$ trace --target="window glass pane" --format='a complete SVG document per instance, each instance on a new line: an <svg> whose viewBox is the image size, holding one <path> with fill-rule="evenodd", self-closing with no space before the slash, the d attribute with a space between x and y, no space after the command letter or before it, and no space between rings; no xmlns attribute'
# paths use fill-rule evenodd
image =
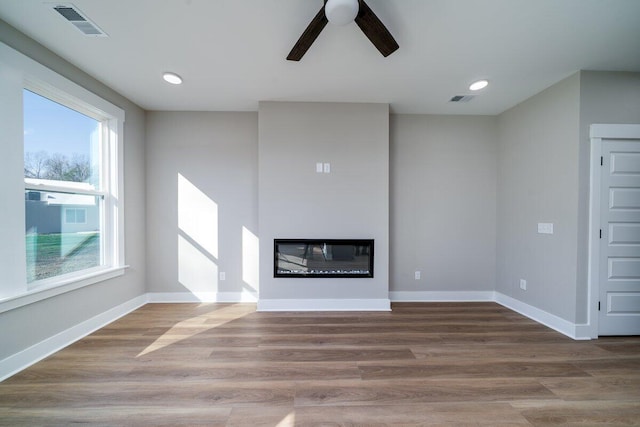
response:
<svg viewBox="0 0 640 427"><path fill-rule="evenodd" d="M73 209L68 208L66 209L65 210L65 222L68 223L75 223L75 210Z"/></svg>
<svg viewBox="0 0 640 427"><path fill-rule="evenodd" d="M102 264L101 242L102 234L100 230L102 205L102 199L98 196L41 191L25 190L27 264L28 283L38 280L99 266Z"/></svg>
<svg viewBox="0 0 640 427"><path fill-rule="evenodd" d="M23 93L24 107L24 171L25 177L33 180L64 181L90 184L91 188L100 189L100 163L99 148L100 122L94 119L25 89ZM55 181L47 183L55 185Z"/></svg>
<svg viewBox="0 0 640 427"><path fill-rule="evenodd" d="M77 208L79 209L75 209L75 222L78 224L82 224L86 223L86 209L82 208Z"/></svg>

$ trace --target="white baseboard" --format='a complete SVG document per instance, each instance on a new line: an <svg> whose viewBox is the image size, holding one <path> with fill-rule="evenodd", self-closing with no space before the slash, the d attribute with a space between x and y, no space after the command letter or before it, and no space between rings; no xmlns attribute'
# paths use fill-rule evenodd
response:
<svg viewBox="0 0 640 427"><path fill-rule="evenodd" d="M181 292L176 293L174 292L165 293L155 292L147 293L148 301L151 303L194 303L203 302L207 303L212 302L228 303L247 302L255 303L258 300L256 292L203 292L199 293Z"/></svg>
<svg viewBox="0 0 640 427"><path fill-rule="evenodd" d="M500 304L533 320L559 332L575 340L587 340L591 339L590 335L585 333L589 330L583 325L578 325L561 318L557 316L503 294L496 291L495 296L495 302Z"/></svg>
<svg viewBox="0 0 640 427"><path fill-rule="evenodd" d="M591 329L588 324L575 324L545 311L498 292L490 291L466 291L454 292L432 291L420 291L416 292L406 291L393 291L389 293L392 302L457 302L492 301L521 314L533 320L559 332L575 340L589 340L593 338Z"/></svg>
<svg viewBox="0 0 640 427"><path fill-rule="evenodd" d="M236 292L176 293L150 293L146 294L149 303L179 303L218 302L225 303L244 302L257 303L257 311L391 311L390 302L495 302L576 340L587 340L592 339L590 325L581 325L572 323L552 314L498 292L488 291L390 291L388 299L259 299L256 292Z"/></svg>
<svg viewBox="0 0 640 427"><path fill-rule="evenodd" d="M147 303L147 295L142 295L109 310L42 341L28 348L10 356L0 361L0 382L7 378L60 350L125 315L133 311Z"/></svg>
<svg viewBox="0 0 640 427"><path fill-rule="evenodd" d="M494 291L414 291L391 291L389 294L391 302L464 302L487 301L494 301Z"/></svg>
<svg viewBox="0 0 640 427"><path fill-rule="evenodd" d="M575 324L575 335L574 339L579 340L586 340L597 339L598 337L597 333L594 334L593 328L590 324L586 323L587 324Z"/></svg>
<svg viewBox="0 0 640 427"><path fill-rule="evenodd" d="M257 311L391 311L390 303L390 299L259 299L257 306Z"/></svg>

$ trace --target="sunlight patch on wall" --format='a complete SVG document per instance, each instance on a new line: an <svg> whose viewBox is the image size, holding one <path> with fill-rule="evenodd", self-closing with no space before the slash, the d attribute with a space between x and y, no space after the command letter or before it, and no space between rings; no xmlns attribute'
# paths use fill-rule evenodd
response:
<svg viewBox="0 0 640 427"><path fill-rule="evenodd" d="M178 281L202 301L208 300L206 294L217 291L218 283L218 267L215 262L185 238L178 234Z"/></svg>
<svg viewBox="0 0 640 427"><path fill-rule="evenodd" d="M217 259L218 257L218 205L186 178L178 173L178 227L183 232L204 250Z"/></svg>
<svg viewBox="0 0 640 427"><path fill-rule="evenodd" d="M257 236L245 227L243 225L242 230L242 277L244 282L255 291L258 289L259 277L259 240Z"/></svg>
<svg viewBox="0 0 640 427"><path fill-rule="evenodd" d="M218 205L186 178L178 173L178 281L202 301L210 299L211 293L216 292L218 287Z"/></svg>

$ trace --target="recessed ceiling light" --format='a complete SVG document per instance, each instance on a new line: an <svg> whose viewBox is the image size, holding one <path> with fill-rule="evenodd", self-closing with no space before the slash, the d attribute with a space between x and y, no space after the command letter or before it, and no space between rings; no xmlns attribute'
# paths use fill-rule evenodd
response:
<svg viewBox="0 0 640 427"><path fill-rule="evenodd" d="M470 85L469 88L469 89L473 91L477 91L482 89L488 86L489 82L486 80L478 80Z"/></svg>
<svg viewBox="0 0 640 427"><path fill-rule="evenodd" d="M171 84L178 85L182 83L182 78L178 75L174 73L170 72L166 72L164 73L163 74L163 79L167 82Z"/></svg>

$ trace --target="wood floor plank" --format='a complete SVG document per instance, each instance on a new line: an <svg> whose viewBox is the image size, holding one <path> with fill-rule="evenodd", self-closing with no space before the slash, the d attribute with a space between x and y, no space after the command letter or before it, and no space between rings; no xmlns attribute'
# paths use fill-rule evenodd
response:
<svg viewBox="0 0 640 427"><path fill-rule="evenodd" d="M70 363L40 363L11 377L4 381L4 385L17 384L49 384L54 385L69 382L89 382L93 383L106 382L112 382L114 378L121 378L129 374L133 368L131 365L124 365L121 363L111 363L107 364L99 363L83 363L74 362Z"/></svg>
<svg viewBox="0 0 640 427"><path fill-rule="evenodd" d="M603 376L588 378L548 378L540 379L540 382L564 400L595 400L640 401L640 375L636 370L635 374L631 372L627 375Z"/></svg>
<svg viewBox="0 0 640 427"><path fill-rule="evenodd" d="M339 347L343 348L354 347L359 348L363 347L382 346L386 348L405 348L431 343L438 343L443 341L438 334L418 333L381 333L354 334L342 334L338 335L328 334L315 334L310 336L303 334L289 334L283 335L263 336L260 341L260 347L307 347L316 348Z"/></svg>
<svg viewBox="0 0 640 427"><path fill-rule="evenodd" d="M194 427L226 427L232 408L224 408L203 406L199 407L148 407L136 405L123 406L76 408L72 411L64 408L33 409L29 408L7 410L3 412L0 421L0 426L14 427L23 426L53 426L88 425L93 427L136 426L172 427L178 425L186 425Z"/></svg>
<svg viewBox="0 0 640 427"><path fill-rule="evenodd" d="M388 360L398 360L415 359L414 355L408 348L402 349L391 349L371 348L357 349L349 348L341 349L337 348L325 349L319 349L297 348L288 347L279 349L268 348L264 348L249 350L228 350L213 350L210 355L211 359L217 361L237 361L254 360L266 362L270 361L305 362L334 361Z"/></svg>
<svg viewBox="0 0 640 427"><path fill-rule="evenodd" d="M629 355L636 356L640 354L640 340L636 340L628 338L621 337L616 339L610 338L604 338L595 345L610 352L621 355Z"/></svg>
<svg viewBox="0 0 640 427"><path fill-rule="evenodd" d="M577 425L640 425L640 337L610 337L592 341L574 341L495 303L393 303L391 312L300 312L256 313L254 304L148 304L0 383L0 426L67 425L75 424L145 426L203 425L256 426L397 426L448 425L462 426Z"/></svg>
<svg viewBox="0 0 640 427"><path fill-rule="evenodd" d="M535 378L558 377L585 377L590 375L569 363L547 362L520 362L470 363L461 363L453 361L447 364L434 364L428 363L399 366L391 364L379 365L368 365L360 366L363 380L433 378Z"/></svg>
<svg viewBox="0 0 640 427"><path fill-rule="evenodd" d="M514 409L519 411L531 424L537 427L558 426L636 426L640 424L640 402L575 402L558 401L554 402L519 402L512 405Z"/></svg>
<svg viewBox="0 0 640 427"><path fill-rule="evenodd" d="M421 383L409 382L397 382L390 384L381 384L377 382L363 382L359 385L347 386L330 386L308 382L297 386L295 396L295 406L349 406L358 405L362 406L395 405L441 402L457 402L468 401L472 402L503 401L523 399L548 399L554 396L552 392L535 379L528 380L516 379L492 379L488 381L466 380L439 380L425 379Z"/></svg>
<svg viewBox="0 0 640 427"><path fill-rule="evenodd" d="M594 376L628 375L640 375L640 356L632 358L607 358L592 360L579 360L574 362L575 366Z"/></svg>
<svg viewBox="0 0 640 427"><path fill-rule="evenodd" d="M426 345L411 345L410 347L417 359L424 359L461 360L474 361L481 359L508 361L519 361L523 360L536 361L564 361L610 359L615 355L606 350L593 345L589 342L579 342L563 340L559 342L539 342L535 345L526 345L520 346L507 343L467 342L459 344L444 343L444 340Z"/></svg>
<svg viewBox="0 0 640 427"><path fill-rule="evenodd" d="M377 406L334 406L312 407L278 408L262 411L251 408L234 408L228 422L228 426L368 426L437 426L441 425L460 426L532 426L519 412L509 405L504 403L489 403L477 404L464 402L459 403ZM477 415L479 411L488 414L482 420L478 419Z"/></svg>
<svg viewBox="0 0 640 427"><path fill-rule="evenodd" d="M145 364L132 369L126 376L140 382L145 381L162 381L186 379L208 381L225 382L288 381L299 381L345 379L361 379L361 373L355 362L324 362L320 363L294 362L254 363L256 362L213 363L207 362L191 363L172 362L168 364Z"/></svg>
<svg viewBox="0 0 640 427"><path fill-rule="evenodd" d="M439 334L468 333L490 334L504 332L510 334L514 332L513 325L506 321L498 324L479 325L472 321L467 324L452 324L444 323L440 324L425 322L421 324L417 322L403 326L389 325L383 322L368 325L358 324L324 325L264 325L251 328L235 328L229 325L222 325L218 327L203 330L199 333L207 335L243 335L247 334L274 335L299 334L312 335L363 334L397 333L399 328L406 332ZM520 335L538 332L547 333L543 326L535 324L519 325ZM160 328L150 328L145 335L158 335L166 332ZM174 328L177 334L189 335L189 331L185 328Z"/></svg>
<svg viewBox="0 0 640 427"><path fill-rule="evenodd" d="M531 425L520 413L508 404L500 403L484 403L480 404L466 402L462 403L440 403L432 404L377 406L346 406L302 407L296 408L294 413L296 425L305 426L321 425L342 426L463 426L527 426ZM480 419L478 415L480 412L486 415Z"/></svg>
<svg viewBox="0 0 640 427"><path fill-rule="evenodd" d="M231 412L226 425L228 427L273 427L275 426L284 427L301 426L300 422L296 418L296 410L292 407L270 407L266 408L250 407L234 407ZM321 426L324 424L316 423L311 425Z"/></svg>
<svg viewBox="0 0 640 427"><path fill-rule="evenodd" d="M0 407L21 408L58 408L62 407L73 408L104 407L125 406L133 402L145 407L198 407L209 406L222 407L245 406L293 406L294 391L290 384L278 388L271 383L245 384L229 384L209 383L201 381L173 381L169 391L155 383L141 382L127 383L120 381L116 383L65 383L52 388L50 384L22 386L15 386L11 394L0 396Z"/></svg>
<svg viewBox="0 0 640 427"><path fill-rule="evenodd" d="M452 333L443 333L437 334L443 344L465 344L474 343L497 344L524 344L535 345L541 343L563 343L567 342L568 338L557 332L548 330L534 331L519 331L520 325L510 330L502 332L487 330L483 332L478 332L470 333L467 331L463 331Z"/></svg>

